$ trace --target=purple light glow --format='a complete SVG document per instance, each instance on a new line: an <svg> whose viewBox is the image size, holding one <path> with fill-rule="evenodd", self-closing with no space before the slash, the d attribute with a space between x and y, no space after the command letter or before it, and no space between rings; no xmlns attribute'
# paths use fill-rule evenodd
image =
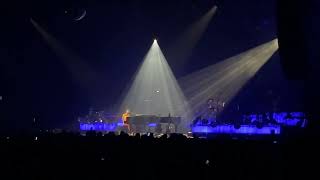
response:
<svg viewBox="0 0 320 180"><path fill-rule="evenodd" d="M273 117L278 123L287 125L288 126L296 126L296 125L300 120L301 118L305 117L304 113L300 112L293 112L291 113L290 114L291 118L290 119L288 118L287 117L288 114L286 113L275 113L274 112ZM302 127L304 127L303 125Z"/></svg>
<svg viewBox="0 0 320 180"><path fill-rule="evenodd" d="M96 131L115 131L117 127L117 124L114 123L110 124L97 122L95 123L80 123L80 130L83 131L95 130Z"/></svg>
<svg viewBox="0 0 320 180"><path fill-rule="evenodd" d="M157 123L151 123L147 125L150 127L156 127L157 125Z"/></svg>
<svg viewBox="0 0 320 180"><path fill-rule="evenodd" d="M267 126L260 128L260 129L255 126L249 125L243 125L238 129L237 129L232 125L220 125L215 127L207 126L196 126L192 128L192 132L195 133L203 133L222 134L272 134L272 133L276 134L280 134L280 126L275 126L277 125L271 126Z"/></svg>
<svg viewBox="0 0 320 180"><path fill-rule="evenodd" d="M290 112L288 117L288 113L284 112L280 112L278 113L273 113L272 116L274 120L276 120L277 123L288 126L296 126L298 122L302 119L304 119L304 122L301 127L305 127L306 120L305 118L305 114L302 112ZM252 114L247 117L249 118L251 122L257 121L260 119L262 119L262 114Z"/></svg>

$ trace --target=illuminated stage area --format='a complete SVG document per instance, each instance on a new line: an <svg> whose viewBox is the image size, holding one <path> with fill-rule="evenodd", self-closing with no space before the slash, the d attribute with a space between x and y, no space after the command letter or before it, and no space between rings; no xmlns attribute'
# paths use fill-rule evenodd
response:
<svg viewBox="0 0 320 180"><path fill-rule="evenodd" d="M266 126L259 128L257 126L251 125L242 125L238 127L236 127L233 125L219 125L215 127L207 126L196 126L192 127L192 132L202 134L200 133L213 134L238 134L257 135L267 135L274 134L278 135L281 133L279 125L267 126Z"/></svg>
<svg viewBox="0 0 320 180"><path fill-rule="evenodd" d="M156 133L160 134L167 133L175 133L179 132L178 129L181 122L181 117L161 117L149 115L144 115L140 116L136 116L128 117L128 119L125 123L121 120L110 120L110 118L104 118L100 117L99 120L90 119L83 119L79 120L80 126L80 131L87 131L92 130L104 132L119 132L121 131L133 133Z"/></svg>
<svg viewBox="0 0 320 180"><path fill-rule="evenodd" d="M191 126L191 132L198 134L230 134L263 135L270 135L272 134L277 135L281 135L281 127L295 127L304 128L308 122L305 118L305 114L301 112L293 112L289 113L283 112L281 113L272 113L272 117L275 122L270 122L270 119L264 119L264 115L260 114L244 115L242 119L237 122L243 122L240 124L220 124L209 122L204 123L201 121L194 122ZM181 120L176 117L166 117L146 116L138 117L132 117L132 121L127 124L122 123L121 120L106 120L109 118L104 118L104 120L98 120L93 117L92 119L84 119L80 120L79 125L80 131L84 132L92 130L105 133L110 132L121 132L119 131L138 133L153 133L158 134L173 133L177 133L177 128Z"/></svg>
<svg viewBox="0 0 320 180"><path fill-rule="evenodd" d="M269 126L265 126L261 128L259 128L253 125L242 125L238 128L237 128L233 125L219 125L214 127L208 126L196 126L192 127L192 133L197 133L218 134L237 134L258 135L267 135L274 134L278 135L281 133L279 125ZM83 131L88 131L92 130L100 132L110 132L125 131L125 127L123 124L119 123L114 124L102 123L99 122L95 123L80 123L80 130ZM151 133L155 133L155 129L157 126L157 124L150 124L145 127L145 131L140 131L140 133L145 133L149 132Z"/></svg>
<svg viewBox="0 0 320 180"><path fill-rule="evenodd" d="M224 112L231 106L234 99L246 85L274 55L278 50L278 39L274 37L268 41L250 48L240 53L197 70L177 79L159 45L157 40L155 39L143 59L127 88L123 90L113 113L114 117L108 117L99 112L86 118L79 120L81 132L91 130L107 132L114 131L122 131L136 133L179 133L184 134L189 132L198 133L229 134L280 134L280 126L291 126L306 127L306 122L304 113L270 113L274 111L270 109L261 110L264 114L254 113L238 116L245 113L239 111L239 105L230 112ZM168 59L183 67L206 30L211 20L218 10L218 6L213 6L204 16L193 24L178 40L175 44L176 48L171 48L172 59ZM76 58L62 47L59 42L43 29L38 23L31 19L33 25L56 53L66 60L66 65L79 82L86 87L91 87L90 83L96 76L91 73L84 75L90 79L82 78L82 72L91 72L85 64L71 62ZM226 113L234 118L222 118ZM72 64L83 65L78 67L73 67Z"/></svg>
<svg viewBox="0 0 320 180"><path fill-rule="evenodd" d="M248 114L240 116L239 105L230 112L232 118L221 118L225 109L242 88L246 85L272 56L278 49L278 40L274 39L237 55L192 73L182 78L177 81L159 46L157 40L154 40L152 45L143 60L136 73L129 89L126 90L119 107L118 112L114 112L114 116L108 117L99 112L94 113L83 119L79 119L81 131L121 132L122 131L130 133L153 133L157 134L176 133L184 134L189 132L196 133L225 134L261 134L265 135L272 134L280 135L281 126L290 126L305 127L306 124L305 115L299 112L285 113L270 113L273 111L268 110L261 114Z"/></svg>
<svg viewBox="0 0 320 180"><path fill-rule="evenodd" d="M1 29L0 68L1 87L0 92L0 147L1 175L2 179L35 180L81 179L94 180L171 180L213 180L217 179L274 180L315 179L319 174L320 150L317 145L320 134L320 60L320 0L304 1L264 0L132 0L92 1L87 0L43 1L13 1L3 2L5 8Z"/></svg>
<svg viewBox="0 0 320 180"><path fill-rule="evenodd" d="M196 126L192 127L192 133L197 133L218 134L237 134L258 135L266 135L275 134L279 135L281 131L280 132L280 127L279 125L269 126L265 126L261 128L259 128L253 125L242 125L238 128L232 125L219 125L214 127L208 126ZM102 123L99 122L95 123L80 123L80 130L83 131L88 131L92 130L100 132L109 132L126 131L126 129L124 125L120 123L114 124ZM158 124L150 124L145 127L145 131L141 131L138 133L156 133L155 127L156 129L157 125ZM165 133L163 132L158 132L161 133Z"/></svg>
<svg viewBox="0 0 320 180"><path fill-rule="evenodd" d="M192 118L189 108L187 100L184 96L184 94L180 87L159 46L157 40L155 40L147 53L143 61L136 74L129 90L127 91L123 100L121 100L121 105L119 109L119 113L127 112L132 116L147 116L170 117L181 117L177 131L182 133L188 131L188 126Z"/></svg>

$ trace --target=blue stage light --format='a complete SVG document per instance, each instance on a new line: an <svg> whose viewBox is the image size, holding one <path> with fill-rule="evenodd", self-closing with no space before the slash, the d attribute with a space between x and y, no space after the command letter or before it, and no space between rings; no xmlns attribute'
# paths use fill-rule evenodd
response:
<svg viewBox="0 0 320 180"><path fill-rule="evenodd" d="M147 125L150 127L156 127L158 125L155 123L151 123Z"/></svg>
<svg viewBox="0 0 320 180"><path fill-rule="evenodd" d="M203 133L222 134L265 134L263 135L272 134L280 134L281 130L280 131L280 126L275 125L273 126L265 126L261 128L257 128L256 126L250 125L243 125L238 129L237 129L232 125L219 125L215 127L207 126L196 126L192 127L192 132L195 133Z"/></svg>
<svg viewBox="0 0 320 180"><path fill-rule="evenodd" d="M83 131L87 131L91 130L98 131L112 131L116 130L117 126L118 125L114 123L106 124L108 123L103 123L97 122L95 123L80 123L80 130Z"/></svg>

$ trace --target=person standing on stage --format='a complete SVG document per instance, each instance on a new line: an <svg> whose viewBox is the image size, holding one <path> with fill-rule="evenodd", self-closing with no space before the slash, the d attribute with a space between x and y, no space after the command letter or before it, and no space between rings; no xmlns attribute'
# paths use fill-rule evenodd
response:
<svg viewBox="0 0 320 180"><path fill-rule="evenodd" d="M130 110L127 109L125 113L123 114L122 115L122 120L124 124L127 124L128 123L127 119L128 121L128 117L130 117Z"/></svg>

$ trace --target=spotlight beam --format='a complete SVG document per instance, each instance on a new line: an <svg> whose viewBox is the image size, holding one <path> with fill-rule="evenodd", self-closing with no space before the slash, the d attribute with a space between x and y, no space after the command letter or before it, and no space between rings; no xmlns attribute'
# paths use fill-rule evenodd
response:
<svg viewBox="0 0 320 180"><path fill-rule="evenodd" d="M217 6L213 6L209 11L198 20L192 24L180 35L176 41L169 50L170 59L174 59L175 67L181 67L186 63L188 59L191 55L195 47L201 39L207 28L213 17L217 11L218 7Z"/></svg>
<svg viewBox="0 0 320 180"><path fill-rule="evenodd" d="M235 56L227 59L221 62L208 67L179 79L179 82L186 96L193 111L200 109L201 105L205 103L209 98L218 98L222 100L227 103L231 101L232 99L241 89L259 70L271 57L278 49L277 39L266 43Z"/></svg>
<svg viewBox="0 0 320 180"><path fill-rule="evenodd" d="M81 87L85 88L90 91L89 87L94 87L92 83L98 80L97 79L98 75L96 74L90 69L88 64L84 62L81 58L72 53L69 49L65 47L55 38L51 35L34 20L31 17L30 21L36 30L40 33L42 37L48 45L62 61L61 61L67 68L71 73L74 79L79 83Z"/></svg>
<svg viewBox="0 0 320 180"><path fill-rule="evenodd" d="M183 119L182 125L180 131L184 131L184 129L189 122L186 121L190 119L186 117L189 109L185 97L174 76L156 40L155 40L152 45L144 59L142 64L136 74L133 82L129 90L126 95L122 101L119 112L122 113L127 109L128 109L134 114L156 115L161 116L168 116L169 114L172 116L181 116Z"/></svg>

